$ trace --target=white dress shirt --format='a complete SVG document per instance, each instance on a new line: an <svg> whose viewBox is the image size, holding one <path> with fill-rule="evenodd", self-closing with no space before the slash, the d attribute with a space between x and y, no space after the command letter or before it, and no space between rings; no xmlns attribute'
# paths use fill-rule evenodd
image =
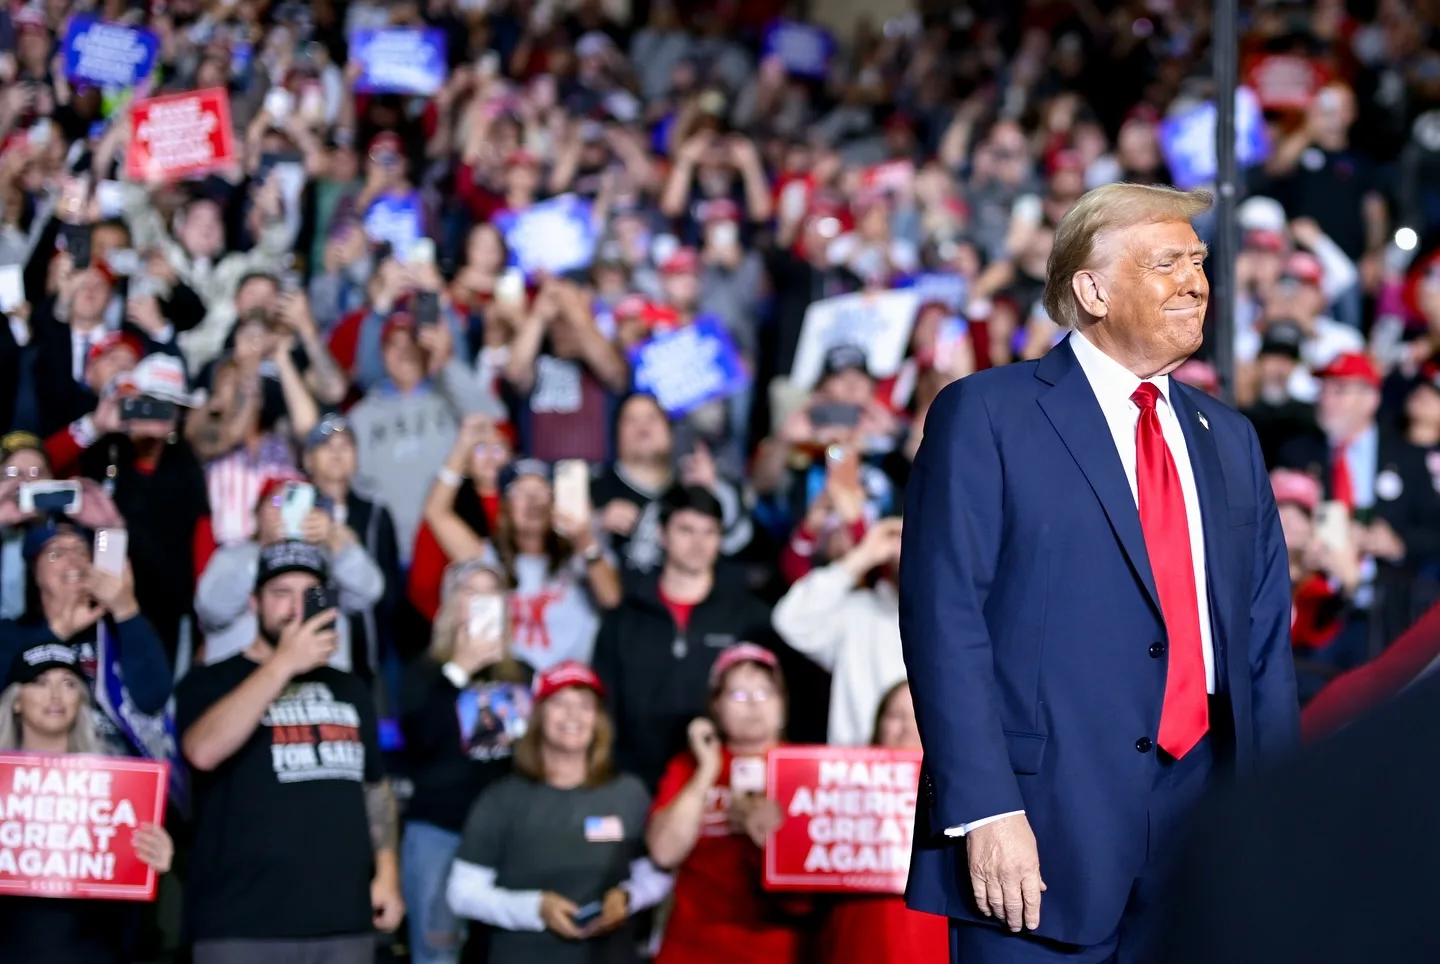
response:
<svg viewBox="0 0 1440 964"><path fill-rule="evenodd" d="M1138 509L1137 454L1136 438L1140 409L1131 399L1142 380L1079 334L1073 332L1069 337L1070 345L1098 401L1112 436ZM1215 693L1215 670L1206 573L1204 535L1197 487L1182 427L1170 402L1170 377L1162 375L1148 379L1160 392L1157 410L1164 438L1179 474L1185 507L1200 618L1199 625L1208 693ZM946 830L946 836L960 836L1002 817L1021 814L1023 810L987 817Z"/></svg>

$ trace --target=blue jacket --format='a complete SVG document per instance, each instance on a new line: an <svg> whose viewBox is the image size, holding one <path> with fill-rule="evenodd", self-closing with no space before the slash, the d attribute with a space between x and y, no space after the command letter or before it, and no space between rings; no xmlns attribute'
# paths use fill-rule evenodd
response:
<svg viewBox="0 0 1440 964"><path fill-rule="evenodd" d="M944 829L1023 808L1036 837L1045 891L1038 935L1081 945L1099 944L1113 933L1147 855L1147 807L1159 762L1150 745L1157 735L1166 678L1165 631L1135 501L1099 403L1067 340L1040 360L977 373L945 388L933 403L907 492L901 566L901 633L925 753L908 894L911 907L967 921L985 920L974 907L963 840L944 836ZM1173 380L1169 391L1186 438L1201 505L1217 685L1233 702L1237 772L1249 774L1261 758L1286 750L1298 741L1298 708L1289 639L1291 604L1287 552L1259 443L1247 419L1218 401Z"/></svg>

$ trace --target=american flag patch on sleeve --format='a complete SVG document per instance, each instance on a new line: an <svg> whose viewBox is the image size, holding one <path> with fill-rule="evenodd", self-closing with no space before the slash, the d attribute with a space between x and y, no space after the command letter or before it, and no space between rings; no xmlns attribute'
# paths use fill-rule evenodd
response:
<svg viewBox="0 0 1440 964"><path fill-rule="evenodd" d="M612 815L602 817L594 816L585 818L584 825L585 838L587 842L621 842L624 838L624 827L620 817Z"/></svg>

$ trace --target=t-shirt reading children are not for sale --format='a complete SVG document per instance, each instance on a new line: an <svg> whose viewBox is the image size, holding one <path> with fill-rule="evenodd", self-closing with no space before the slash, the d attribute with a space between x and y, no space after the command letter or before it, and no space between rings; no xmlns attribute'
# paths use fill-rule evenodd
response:
<svg viewBox="0 0 1440 964"><path fill-rule="evenodd" d="M213 772L194 772L196 835L187 899L189 937L197 941L228 939L301 939L364 934L373 929L370 887L374 860L362 785L382 780L375 711L360 678L326 666L293 679L271 705L249 739ZM219 663L194 669L184 678L177 692L177 730L182 734L211 707L241 685L260 665L240 654Z"/></svg>

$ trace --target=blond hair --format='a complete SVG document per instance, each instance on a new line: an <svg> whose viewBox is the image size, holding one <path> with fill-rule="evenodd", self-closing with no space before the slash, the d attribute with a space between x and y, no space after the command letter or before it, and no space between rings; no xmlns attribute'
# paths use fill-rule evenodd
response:
<svg viewBox="0 0 1440 964"><path fill-rule="evenodd" d="M1048 260L1043 305L1052 320L1063 329L1078 328L1083 311L1073 293L1072 280L1076 273L1090 267L1099 235L1103 232L1147 224L1192 219L1208 210L1213 202L1212 194L1202 190L1181 191L1171 187L1120 182L1102 186L1085 193L1063 218L1055 231L1052 249Z"/></svg>

